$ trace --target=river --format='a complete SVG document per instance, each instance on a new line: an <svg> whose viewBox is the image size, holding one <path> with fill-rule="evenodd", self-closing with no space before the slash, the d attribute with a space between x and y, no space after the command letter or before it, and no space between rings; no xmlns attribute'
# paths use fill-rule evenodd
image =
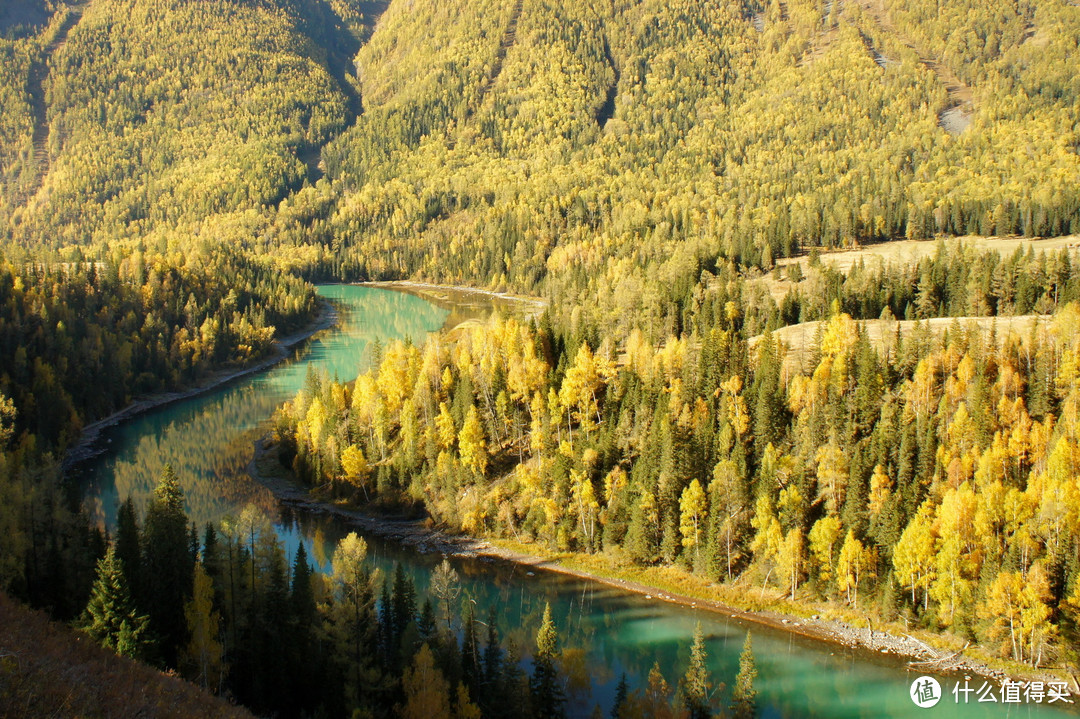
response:
<svg viewBox="0 0 1080 719"><path fill-rule="evenodd" d="M475 602L477 618L486 618L490 606L496 608L501 633L526 651L530 648L546 602L551 604L569 666L572 716L588 716L598 703L607 717L620 676L625 673L632 687L642 687L655 660L673 688L686 668L695 623L703 623L713 685L733 683L745 634L751 631L758 672L759 717L1076 717L1047 704L979 704L971 693L968 705L956 702L950 690L963 677L940 677L945 694L936 708L919 709L908 696L911 684L918 676L897 659L820 643L777 630L647 598L595 582L489 560L453 558L462 581L462 602ZM253 502L272 516L290 554L304 541L311 557L325 572L337 540L350 530L341 521L317 514L300 514L279 505L271 493L246 473L255 439L265 433L273 409L299 392L311 367L343 379L352 379L369 359L373 343L408 338L420 343L428 333L441 329L454 309L456 322L461 308L441 307L411 294L364 286L330 285L318 289L337 308L338 324L313 336L280 364L205 393L158 408L103 431L98 440L104 451L75 468L87 509L101 522L112 527L118 502L129 495L144 509L165 463L171 463L181 480L190 518L201 526L210 521L216 522ZM440 558L369 536L370 561L388 574L399 561L412 574L422 595L426 590L429 574ZM970 687L978 689L983 681L973 676ZM717 689L724 705L730 692Z"/></svg>

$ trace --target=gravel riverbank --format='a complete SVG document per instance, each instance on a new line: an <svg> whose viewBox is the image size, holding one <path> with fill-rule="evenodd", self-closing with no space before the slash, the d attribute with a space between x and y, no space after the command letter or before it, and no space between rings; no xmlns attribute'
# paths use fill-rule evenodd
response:
<svg viewBox="0 0 1080 719"><path fill-rule="evenodd" d="M285 503L305 511L332 515L361 531L415 548L419 552L510 562L537 570L550 571L602 583L644 596L649 600L662 601L708 611L831 644L894 657L909 664L914 672L937 674L979 676L1001 683L1006 679L1024 681L1061 681L1062 677L1042 671L1025 672L1022 676L1010 675L960 652L941 651L912 636L873 628L857 627L845 622L816 615L806 618L770 611L743 610L725 603L672 593L648 585L565 566L552 559L515 551L478 538L451 534L432 527L424 521L381 517L314 498L277 461L277 447L265 440L255 442L255 455L249 466L249 473ZM1080 694L1075 680L1070 683L1072 692Z"/></svg>

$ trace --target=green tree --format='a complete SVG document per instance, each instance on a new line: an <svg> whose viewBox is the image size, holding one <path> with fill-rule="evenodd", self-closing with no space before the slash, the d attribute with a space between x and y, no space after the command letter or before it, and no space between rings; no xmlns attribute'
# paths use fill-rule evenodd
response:
<svg viewBox="0 0 1080 719"><path fill-rule="evenodd" d="M145 590L142 595L145 599L150 621L150 629L159 640L163 660L166 666L176 667L179 651L186 641L187 625L183 606L191 594L193 563L189 548L188 521L183 506L183 494L171 465L166 464L146 515L142 537L143 571Z"/></svg>
<svg viewBox="0 0 1080 719"><path fill-rule="evenodd" d="M707 719L711 716L710 705L710 694L711 686L708 680L707 659L701 622L696 623L690 655L690 662L686 672L681 682L681 689L683 704L690 719Z"/></svg>
<svg viewBox="0 0 1080 719"><path fill-rule="evenodd" d="M97 564L97 575L82 622L83 629L96 641L120 655L135 658L142 658L147 642L147 618L136 613L123 573L121 563L116 556L115 547L110 546L105 555Z"/></svg>
<svg viewBox="0 0 1080 719"><path fill-rule="evenodd" d="M754 687L754 682L757 676L757 672L752 647L751 634L747 632L739 663L739 671L736 677L730 711L733 719L753 719L756 715L756 699L757 693Z"/></svg>
<svg viewBox="0 0 1080 719"><path fill-rule="evenodd" d="M559 658L558 640L557 631L551 617L550 604L546 604L541 626L536 636L536 650L533 656L533 672L530 684L534 714L539 719L552 719L564 716L565 694L558 675L557 663Z"/></svg>

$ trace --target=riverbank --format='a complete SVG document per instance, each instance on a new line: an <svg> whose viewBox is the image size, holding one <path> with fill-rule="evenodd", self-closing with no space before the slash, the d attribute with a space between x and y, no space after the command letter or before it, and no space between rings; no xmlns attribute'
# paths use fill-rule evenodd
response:
<svg viewBox="0 0 1080 719"><path fill-rule="evenodd" d="M332 304L322 299L315 319L308 327L275 340L271 355L252 364L237 368L226 368L210 373L191 388L169 392L156 393L136 400L122 409L90 424L83 428L78 442L66 451L62 466L65 470L102 453L106 449L98 444L103 431L142 413L176 402L201 395L245 376L262 371L289 357L289 350L319 332L333 326L337 320L337 313Z"/></svg>
<svg viewBox="0 0 1080 719"><path fill-rule="evenodd" d="M496 308L519 314L528 320L538 318L547 306L547 302L539 298L503 293L463 286L440 285L404 280L394 281L378 281L359 283L361 285L411 294L450 311L442 330L449 332L471 321L484 320Z"/></svg>
<svg viewBox="0 0 1080 719"><path fill-rule="evenodd" d="M887 656L908 665L913 672L952 676L980 676L1001 684L1006 678L1015 681L1067 681L1073 694L1080 694L1076 681L1063 672L1026 669L971 655L979 649L967 646L957 637L910 630L894 624L878 625L841 607L805 602L792 602L779 597L775 590L764 590L759 586L735 587L715 584L674 567L640 567L623 564L608 556L571 553L551 553L535 545L451 534L431 525L429 521L407 520L369 514L355 508L314 498L278 460L277 446L265 439L256 442L248 472L285 504L303 511L331 515L363 532L414 548L420 552L473 558L482 561L504 561L536 571L549 571L607 585L654 600L721 615L869 655Z"/></svg>

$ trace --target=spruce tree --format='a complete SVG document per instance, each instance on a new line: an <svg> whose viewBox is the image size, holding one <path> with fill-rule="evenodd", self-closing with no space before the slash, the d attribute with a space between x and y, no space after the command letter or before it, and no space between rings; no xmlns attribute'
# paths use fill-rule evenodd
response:
<svg viewBox="0 0 1080 719"><path fill-rule="evenodd" d="M557 674L556 662L559 656L557 632L551 617L550 604L546 604L541 626L536 637L537 647L533 657L533 672L530 687L533 702L534 716L538 719L550 719L564 716L565 695Z"/></svg>
<svg viewBox="0 0 1080 719"><path fill-rule="evenodd" d="M475 619L472 607L470 607L466 617L462 641L462 668L464 682L468 687L472 696L477 696L482 677L482 670L480 664L479 641L477 636Z"/></svg>
<svg viewBox="0 0 1080 719"><path fill-rule="evenodd" d="M129 589L137 605L142 605L140 590L142 585L140 569L142 560L140 545L140 535L136 511L132 500L129 496L120 506L117 513L116 539L114 547L117 558L120 562Z"/></svg>
<svg viewBox="0 0 1080 719"><path fill-rule="evenodd" d="M398 563L395 569L393 584L392 609L392 618L395 635L400 639L409 623L416 620L416 591L413 583L402 564Z"/></svg>
<svg viewBox="0 0 1080 719"><path fill-rule="evenodd" d="M417 627L420 641L436 648L439 643L439 635L436 616L434 606L430 598L425 598L418 622Z"/></svg>
<svg viewBox="0 0 1080 719"><path fill-rule="evenodd" d="M499 643L499 638L496 621L496 613L493 605L489 610L487 622L487 634L485 646L483 653L484 675L483 690L480 694L481 703L485 705L491 705L498 697L502 676L502 668L503 650Z"/></svg>
<svg viewBox="0 0 1080 719"><path fill-rule="evenodd" d="M628 686L626 674L624 672L617 687L616 695L610 715L611 719L621 719L621 715L623 708L627 701L628 695Z"/></svg>
<svg viewBox="0 0 1080 719"><path fill-rule="evenodd" d="M122 569L122 563L117 557L115 547L111 546L97 564L97 575L83 619L83 629L96 641L120 655L135 658L141 657L146 644L147 617L137 615Z"/></svg>
<svg viewBox="0 0 1080 719"><path fill-rule="evenodd" d="M495 607L490 607L487 613L487 641L484 646L484 680L489 688L497 686L502 665L502 649L499 645L499 629L496 623Z"/></svg>
<svg viewBox="0 0 1080 719"><path fill-rule="evenodd" d="M710 687L709 683L703 632L699 621L695 629L690 658L690 663L682 681L681 685L684 706L690 719L708 719L711 715L709 704Z"/></svg>
<svg viewBox="0 0 1080 719"><path fill-rule="evenodd" d="M147 512L142 539L143 570L146 607L149 614L151 630L160 641L162 658L166 666L176 667L179 649L185 644L187 627L183 604L190 598L193 567L190 554L187 518L183 508L183 494L171 465L166 465L152 501Z"/></svg>
<svg viewBox="0 0 1080 719"><path fill-rule="evenodd" d="M733 693L732 703L730 708L733 719L753 719L756 714L756 692L753 685L757 674L752 648L751 636L748 631L740 658L740 668L736 678Z"/></svg>
<svg viewBox="0 0 1080 719"><path fill-rule="evenodd" d="M291 692L282 713L303 714L319 695L319 683L324 674L320 666L316 637L318 613L312 585L312 568L308 562L304 543L300 542L295 555L292 573L292 583L289 598L289 629L287 637L290 648L290 674L295 690Z"/></svg>

